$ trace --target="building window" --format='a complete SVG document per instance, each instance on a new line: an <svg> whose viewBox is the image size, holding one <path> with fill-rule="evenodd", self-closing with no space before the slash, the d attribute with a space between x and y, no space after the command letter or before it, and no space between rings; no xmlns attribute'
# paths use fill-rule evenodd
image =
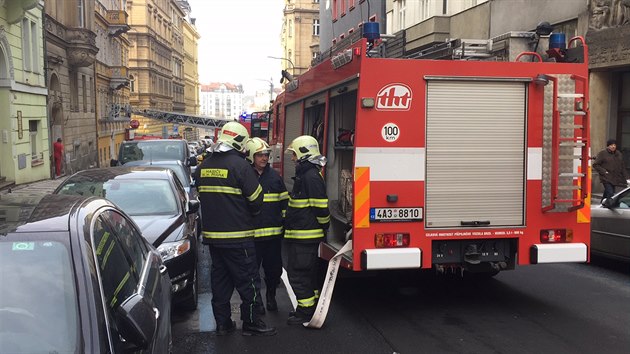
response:
<svg viewBox="0 0 630 354"><path fill-rule="evenodd" d="M84 0L77 0L78 23L78 26L82 28L85 27L85 9Z"/></svg>
<svg viewBox="0 0 630 354"><path fill-rule="evenodd" d="M135 83L135 78L132 74L130 77L130 92L134 93L136 92Z"/></svg>
<svg viewBox="0 0 630 354"><path fill-rule="evenodd" d="M88 105L87 104L87 96L88 98L87 91L87 83L86 76L84 75L82 75L82 94L83 112L87 112Z"/></svg>
<svg viewBox="0 0 630 354"><path fill-rule="evenodd" d="M290 19L289 18L288 25L288 37L292 37L293 35L293 21Z"/></svg>
<svg viewBox="0 0 630 354"><path fill-rule="evenodd" d="M333 21L337 20L338 16L338 0L332 0L332 17Z"/></svg>
<svg viewBox="0 0 630 354"><path fill-rule="evenodd" d="M398 18L399 30L403 30L405 28L405 24L406 4L406 0L400 0L398 3Z"/></svg>
<svg viewBox="0 0 630 354"><path fill-rule="evenodd" d="M37 160L39 158L38 147L38 130L39 120L29 120L29 132L30 138L31 152L31 156L33 160Z"/></svg>
<svg viewBox="0 0 630 354"><path fill-rule="evenodd" d="M30 44L32 55L32 71L39 74L39 68L38 61L39 57L38 37L39 39L38 33L37 26L35 22L31 21L30 24L31 29L30 31L31 37Z"/></svg>
<svg viewBox="0 0 630 354"><path fill-rule="evenodd" d="M351 11L355 6L355 0L348 0L349 8Z"/></svg>
<svg viewBox="0 0 630 354"><path fill-rule="evenodd" d="M320 20L318 19L313 19L313 33L311 33L315 36L319 36L320 34Z"/></svg>
<svg viewBox="0 0 630 354"><path fill-rule="evenodd" d="M78 111L79 107L78 100L78 74L74 71L70 71L69 75L70 87L70 95L71 111Z"/></svg>
<svg viewBox="0 0 630 354"><path fill-rule="evenodd" d="M32 60L31 58L32 54L31 45L32 45L31 41L30 30L31 30L30 21L26 17L22 21L22 41L23 67L25 71L32 71Z"/></svg>
<svg viewBox="0 0 630 354"><path fill-rule="evenodd" d="M341 15L342 17L345 16L346 12L346 0L339 0L341 9Z"/></svg>
<svg viewBox="0 0 630 354"><path fill-rule="evenodd" d="M429 16L429 0L420 0L420 20L422 21L428 18Z"/></svg>

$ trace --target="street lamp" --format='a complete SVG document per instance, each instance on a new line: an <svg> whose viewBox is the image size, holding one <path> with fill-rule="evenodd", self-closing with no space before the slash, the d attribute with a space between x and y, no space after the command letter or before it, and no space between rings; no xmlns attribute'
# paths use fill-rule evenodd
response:
<svg viewBox="0 0 630 354"><path fill-rule="evenodd" d="M288 61L291 66L291 68L294 74L295 74L295 67L293 63L290 59L282 57L268 56L266 57L268 58L282 60Z"/></svg>
<svg viewBox="0 0 630 354"><path fill-rule="evenodd" d="M269 89L270 101L270 105L273 100L273 91L274 87L273 82L273 78L270 78L270 80L262 79L255 79L259 81L264 81L269 83L270 87Z"/></svg>

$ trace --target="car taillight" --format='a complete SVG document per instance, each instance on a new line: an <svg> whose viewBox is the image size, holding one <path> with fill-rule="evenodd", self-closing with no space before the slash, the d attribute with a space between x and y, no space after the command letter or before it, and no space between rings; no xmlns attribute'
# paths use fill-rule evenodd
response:
<svg viewBox="0 0 630 354"><path fill-rule="evenodd" d="M404 247L408 247L410 242L410 233L385 233L381 234L375 234L375 248L387 248Z"/></svg>
<svg viewBox="0 0 630 354"><path fill-rule="evenodd" d="M544 229L540 231L540 241L543 243L556 243L571 242L573 238L572 230L568 229Z"/></svg>

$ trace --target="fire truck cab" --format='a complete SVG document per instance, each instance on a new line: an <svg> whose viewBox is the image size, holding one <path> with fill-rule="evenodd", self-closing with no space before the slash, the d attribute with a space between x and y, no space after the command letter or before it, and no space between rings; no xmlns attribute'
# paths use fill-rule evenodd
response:
<svg viewBox="0 0 630 354"><path fill-rule="evenodd" d="M352 240L352 250L343 256L341 266L356 271L387 269L434 269L439 272L450 270L489 275L521 265L560 262L588 262L590 241L588 67L587 48L583 38L573 38L564 47L557 43L543 54L532 51L534 33L513 32L489 41L451 41L410 58L387 58L380 39L351 37L327 53L308 71L289 83L274 103L270 121L274 127L268 138L278 156L297 135L308 134L315 137L328 161L322 172L327 184L331 222L326 242L320 244L320 257L330 259L348 240ZM285 153L278 166L288 188L292 190L294 165Z"/></svg>

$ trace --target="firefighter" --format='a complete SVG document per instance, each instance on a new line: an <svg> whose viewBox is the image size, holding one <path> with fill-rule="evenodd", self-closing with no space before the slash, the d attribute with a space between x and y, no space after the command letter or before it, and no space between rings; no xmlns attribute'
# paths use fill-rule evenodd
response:
<svg viewBox="0 0 630 354"><path fill-rule="evenodd" d="M246 146L247 152L246 158L256 173L264 194L264 201L261 214L254 219L255 243L258 266L263 268L266 286L266 309L273 312L278 310L276 299L276 289L279 284L282 271L281 244L283 235L283 223L289 196L281 176L268 164L271 149L265 141L257 137L249 140ZM259 313L264 314L264 307L260 306Z"/></svg>
<svg viewBox="0 0 630 354"><path fill-rule="evenodd" d="M295 138L286 151L292 153L292 159L296 164L296 169L293 189L290 195L285 222L285 236L288 258L287 269L290 283L295 293L298 304L295 312L290 313L287 324L301 324L310 320L314 313L319 295L319 289L317 269L318 249L319 243L324 241L330 220L325 183L320 170L326 165L326 158L321 155L317 141L313 136L306 135Z"/></svg>
<svg viewBox="0 0 630 354"><path fill-rule="evenodd" d="M254 216L260 213L263 202L263 194L255 173L244 158L245 144L249 137L246 127L237 122L228 122L223 126L217 143L212 147L213 153L206 158L195 172L202 212L202 230L203 242L209 246L212 263L211 270L212 306L217 326L217 335L225 335L235 331L235 322L231 320L230 298L235 287L243 301L240 307L243 324L242 335L276 335L276 330L266 325L255 310L260 305L260 278L256 261L253 220Z"/></svg>

